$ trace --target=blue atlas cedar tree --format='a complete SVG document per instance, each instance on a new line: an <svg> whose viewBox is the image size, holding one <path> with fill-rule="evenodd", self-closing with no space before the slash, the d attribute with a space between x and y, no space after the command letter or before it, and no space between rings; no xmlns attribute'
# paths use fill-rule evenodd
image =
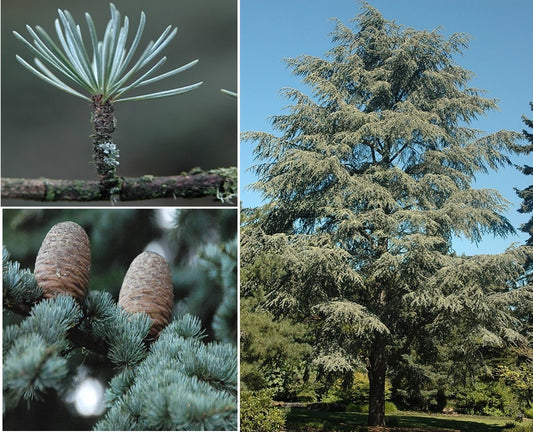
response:
<svg viewBox="0 0 533 432"><path fill-rule="evenodd" d="M275 312L318 327L314 364L331 373L350 373L365 366L370 380L369 424L379 426L385 423L385 382L388 373L407 374L411 364L431 361L430 353L453 337L469 354L464 361L476 359L477 348L484 344L524 343L520 324L513 314L513 306L529 296L532 288L517 284L532 249L518 246L501 255L461 257L454 255L451 242L454 235L477 242L487 233L504 236L515 230L502 214L507 203L497 191L470 187L476 174L510 164L509 154L520 149L521 133L503 130L487 135L468 125L485 112L497 108L497 101L483 96L481 91L468 86L472 73L454 63L454 57L468 47L469 36L455 33L446 38L437 30L421 31L388 21L374 8L365 2L350 27L337 20L332 35L333 46L324 58L303 55L285 60L290 68L311 88L311 96L295 89L284 89L284 95L293 102L286 114L272 116L272 125L279 134L263 132L243 132L242 139L255 143L257 181L253 186L268 201L242 230L243 291L263 293L264 304ZM268 269L269 256L279 256L284 269Z"/></svg>
<svg viewBox="0 0 533 432"><path fill-rule="evenodd" d="M93 109L92 119L94 130L93 141L94 159L101 185L103 195L115 200L120 191L120 179L116 174L119 152L111 137L115 129L114 103L124 101L138 101L177 95L198 88L202 82L178 88L135 96L124 97L125 93L140 87L151 84L184 71L195 65L199 60L191 61L185 65L158 75L154 75L166 61L165 55L156 61L160 53L177 34L177 29L169 25L155 42L150 41L143 52L135 59L146 22L145 14L141 11L140 20L134 38L128 47L129 18L125 16L121 26L121 14L111 2L110 7L111 17L108 23L102 40L98 40L95 25L89 13L85 14L93 56L89 55L90 50L85 46L81 29L67 10L58 10L59 18L55 20L55 28L59 41L58 45L40 25L34 29L27 24L27 30L32 39L32 43L15 31L13 33L35 56L35 68L17 54L16 59L27 69L45 82L77 97L91 101Z"/></svg>

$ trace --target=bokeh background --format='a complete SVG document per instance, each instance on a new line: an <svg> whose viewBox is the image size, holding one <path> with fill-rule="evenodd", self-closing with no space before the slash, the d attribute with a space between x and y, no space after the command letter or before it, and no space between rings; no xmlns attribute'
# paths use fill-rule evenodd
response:
<svg viewBox="0 0 533 432"><path fill-rule="evenodd" d="M114 0L115 5L123 16L130 18L129 43L137 29L141 9L146 13L146 26L139 49L141 53L150 40L155 40L168 25L177 26L178 34L162 52L168 59L161 72L181 66L197 58L199 63L187 71L140 89L132 95L188 85L200 81L204 83L199 89L175 97L135 102L121 102L116 105L117 128L113 136L120 152L118 175L126 177L135 177L145 175L176 175L196 167L206 169L237 166L237 99L220 92L222 88L237 92L237 0L154 0L149 2L138 0ZM89 102L63 92L39 79L21 66L14 57L17 53L33 64L33 55L12 34L13 29L27 38L26 25L42 27L57 41L53 20L57 18L57 9L67 9L81 27L86 41L90 46L84 13L89 12L95 22L100 41L110 16L108 1L55 0L46 2L34 0L3 0L1 4L1 62L2 177L70 179L97 179L93 161ZM155 205L221 205L220 200L204 199L146 201L121 203L128 206ZM2 206L39 205L38 201L2 200ZM109 204L92 202L89 206Z"/></svg>

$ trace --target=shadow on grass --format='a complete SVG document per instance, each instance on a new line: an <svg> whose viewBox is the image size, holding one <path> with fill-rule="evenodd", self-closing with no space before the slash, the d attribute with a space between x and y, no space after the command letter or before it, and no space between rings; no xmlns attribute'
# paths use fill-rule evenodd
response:
<svg viewBox="0 0 533 432"><path fill-rule="evenodd" d="M399 426L407 426L413 428L418 428L431 430L434 429L450 429L465 432L503 432L505 425L500 422L502 421L494 420L488 417L485 419L477 421L469 418L448 418L424 416L419 416L415 414L402 414L397 416L399 420Z"/></svg>
<svg viewBox="0 0 533 432"><path fill-rule="evenodd" d="M446 418L405 413L400 413L396 415L391 415L386 417L389 421L393 420L395 427L375 429L385 432L389 431L393 432L410 431L416 432L429 431L490 432L503 432L505 425L501 420L488 418L473 419L469 417L462 417ZM311 411L304 408L291 408L287 415L286 432L365 432L372 430L367 427L367 414L358 413L328 412Z"/></svg>

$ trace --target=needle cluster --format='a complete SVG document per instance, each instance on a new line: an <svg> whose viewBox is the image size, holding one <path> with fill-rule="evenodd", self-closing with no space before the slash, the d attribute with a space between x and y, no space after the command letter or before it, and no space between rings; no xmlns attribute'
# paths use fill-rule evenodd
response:
<svg viewBox="0 0 533 432"><path fill-rule="evenodd" d="M129 48L127 43L129 28L129 18L125 16L121 27L121 15L114 5L110 4L111 18L108 23L102 41L98 40L95 25L89 13L85 14L92 51L91 57L85 44L80 27L67 10L58 10L59 18L55 20L55 28L59 41L58 45L42 27L25 26L32 39L32 43L14 30L14 35L36 56L34 60L36 67L31 65L19 55L15 57L24 67L46 82L72 95L91 101L91 96L100 95L103 102L113 102L159 98L183 93L198 88L202 82L182 87L131 97L123 97L125 92L150 84L177 74L188 69L196 64L198 59L170 71L154 76L155 72L166 62L166 57L162 57L149 67L161 52L177 34L177 29L169 25L155 42L151 41L137 59L133 61L141 40L146 20L145 13L141 12L139 24ZM72 84L89 94L89 97L66 83Z"/></svg>

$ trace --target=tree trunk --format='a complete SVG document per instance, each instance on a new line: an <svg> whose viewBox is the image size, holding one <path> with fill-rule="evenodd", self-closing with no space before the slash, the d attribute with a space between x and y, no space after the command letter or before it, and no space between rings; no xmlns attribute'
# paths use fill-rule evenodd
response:
<svg viewBox="0 0 533 432"><path fill-rule="evenodd" d="M386 346L385 337L377 333L371 346L369 358L368 371L370 391L369 392L369 413L368 422L369 426L385 426L385 380L387 364L386 357Z"/></svg>

